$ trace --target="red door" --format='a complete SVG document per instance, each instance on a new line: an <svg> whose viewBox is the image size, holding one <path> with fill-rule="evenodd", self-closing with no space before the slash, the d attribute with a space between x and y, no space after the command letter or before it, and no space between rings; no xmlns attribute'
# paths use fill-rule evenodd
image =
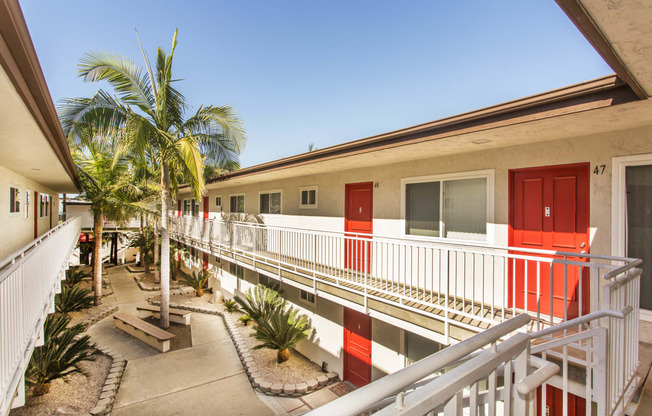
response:
<svg viewBox="0 0 652 416"><path fill-rule="evenodd" d="M359 387L363 386L371 382L371 318L367 315L344 307L344 378Z"/></svg>
<svg viewBox="0 0 652 416"><path fill-rule="evenodd" d="M358 234L371 234L373 230L373 182L365 182L367 183L346 184L345 189L345 233ZM345 240L345 263L347 268L370 272L371 243L364 244L358 240Z"/></svg>
<svg viewBox="0 0 652 416"><path fill-rule="evenodd" d="M527 248L579 253L589 251L589 163L516 170L510 170L510 225L509 230L510 246ZM587 271L580 272L579 266L566 266L560 263L552 265L552 286L550 280L551 272L549 263L536 263L532 261L518 260L509 262L509 307L515 302L517 308L535 311L540 308L541 313L570 319L578 316L580 296L580 274L582 274L581 292L582 314L589 313L589 284ZM577 257L568 257L568 260L584 261ZM568 275L564 286L564 273ZM537 286L540 293L537 298ZM558 260L564 256L556 256Z"/></svg>
<svg viewBox="0 0 652 416"><path fill-rule="evenodd" d="M178 213L178 217L181 217L181 204L182 204L181 200L178 200L177 203Z"/></svg>
<svg viewBox="0 0 652 416"><path fill-rule="evenodd" d="M541 408L541 387L538 388L536 392L537 396L537 416L563 416L563 391L550 385L546 385L546 412L542 415ZM586 416L586 403L584 398L568 393L568 410L567 414L570 416Z"/></svg>
<svg viewBox="0 0 652 416"><path fill-rule="evenodd" d="M38 239L38 232L39 210L39 206L40 208L39 199L39 192L35 191L34 192L34 239Z"/></svg>

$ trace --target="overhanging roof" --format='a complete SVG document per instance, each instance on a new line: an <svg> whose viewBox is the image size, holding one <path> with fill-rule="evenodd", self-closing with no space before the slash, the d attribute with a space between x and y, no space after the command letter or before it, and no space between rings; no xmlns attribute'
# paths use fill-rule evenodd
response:
<svg viewBox="0 0 652 416"><path fill-rule="evenodd" d="M0 165L45 186L59 192L76 192L81 188L69 149L24 19L17 0L0 0L0 88Z"/></svg>

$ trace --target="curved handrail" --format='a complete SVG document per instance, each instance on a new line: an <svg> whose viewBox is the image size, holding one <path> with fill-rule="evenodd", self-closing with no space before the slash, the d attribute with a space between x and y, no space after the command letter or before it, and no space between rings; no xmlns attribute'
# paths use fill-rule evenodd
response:
<svg viewBox="0 0 652 416"><path fill-rule="evenodd" d="M320 407L310 412L310 416L325 416L351 414L357 414L377 402L402 390L404 386L410 385L479 349L498 340L508 334L517 330L530 322L530 315L522 314L488 329L460 343L453 345L414 364L382 378L373 383L356 390L337 400Z"/></svg>

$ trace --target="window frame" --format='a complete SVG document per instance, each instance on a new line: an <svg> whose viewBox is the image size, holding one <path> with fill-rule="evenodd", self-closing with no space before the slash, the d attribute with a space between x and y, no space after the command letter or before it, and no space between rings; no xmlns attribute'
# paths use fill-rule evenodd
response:
<svg viewBox="0 0 652 416"><path fill-rule="evenodd" d="M272 190L260 191L258 193L258 212L259 214L270 215L282 215L283 209L283 193L282 189L274 189L276 190ZM278 213L273 213L269 212L265 213L261 211L260 200L261 196L266 194L270 196L269 201L270 199L270 208L271 206L271 195L276 193L280 194L280 198L279 211Z"/></svg>
<svg viewBox="0 0 652 416"><path fill-rule="evenodd" d="M246 212L246 198L245 193L238 193L234 194L230 194L229 197L229 213L242 213ZM231 198L236 197L238 197L241 196L243 197L243 210L242 212L236 211L231 211Z"/></svg>
<svg viewBox="0 0 652 416"><path fill-rule="evenodd" d="M494 201L495 199L495 169L482 170L461 172L422 176L401 178L401 217L401 237L413 239L442 242L448 242L468 244L489 245L493 245L495 241ZM487 187L486 240L478 240L456 239L451 238L416 235L406 233L406 190L408 184L419 183L438 182L442 183L446 181L470 179L479 179L486 178ZM443 201L440 197L440 213L443 213ZM441 186L442 191L443 193L443 186Z"/></svg>
<svg viewBox="0 0 652 416"><path fill-rule="evenodd" d="M222 196L221 194L219 195L214 196L214 205L216 209L217 212L222 212L224 211L223 206ZM219 197L219 200L220 204L217 204L217 200Z"/></svg>
<svg viewBox="0 0 652 416"><path fill-rule="evenodd" d="M316 185L312 186L306 186L300 187L299 192L299 208L302 209L318 209L319 195L318 187L319 186ZM302 193L305 191L310 192L308 191L315 190L315 203L313 204L303 204L302 201Z"/></svg>
<svg viewBox="0 0 652 416"><path fill-rule="evenodd" d="M10 217L15 217L20 216L21 212L21 208L23 204L22 201L22 195L21 188L17 185L10 183L9 188L10 193L9 198L10 207L9 214ZM16 201L18 204L18 210L14 210L16 207ZM12 197L14 198L14 204L11 203ZM17 195L16 193L17 190Z"/></svg>
<svg viewBox="0 0 652 416"><path fill-rule="evenodd" d="M308 305L315 307L317 306L317 295L309 291L303 290L304 289L299 289L299 301ZM307 298L311 296L313 298L312 301ZM304 297L304 292L306 295L306 297Z"/></svg>

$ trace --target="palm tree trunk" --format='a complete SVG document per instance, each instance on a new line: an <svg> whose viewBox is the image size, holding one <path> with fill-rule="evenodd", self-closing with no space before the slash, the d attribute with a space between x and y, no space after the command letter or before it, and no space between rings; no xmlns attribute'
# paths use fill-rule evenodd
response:
<svg viewBox="0 0 652 416"><path fill-rule="evenodd" d="M102 240L103 214L101 208L95 213L94 220L94 244L93 261L94 265L93 274L93 286L95 298L95 304L96 306L101 304L102 290L102 263L101 252Z"/></svg>
<svg viewBox="0 0 652 416"><path fill-rule="evenodd" d="M147 215L146 220L145 235L144 233L145 240L144 253L141 253L141 258L143 262L144 260L144 270L147 275L149 272L148 250L149 240L149 218Z"/></svg>
<svg viewBox="0 0 652 416"><path fill-rule="evenodd" d="M160 274L158 265L159 259L159 241L158 226L158 222L155 218L153 230L154 228L154 273L155 283L160 283Z"/></svg>
<svg viewBox="0 0 652 416"><path fill-rule="evenodd" d="M166 163L162 163L161 176L161 266L161 277L160 324L161 328L166 329L169 327L169 291L170 279L169 248L168 223L167 208L169 196L169 186L170 180L168 167Z"/></svg>

